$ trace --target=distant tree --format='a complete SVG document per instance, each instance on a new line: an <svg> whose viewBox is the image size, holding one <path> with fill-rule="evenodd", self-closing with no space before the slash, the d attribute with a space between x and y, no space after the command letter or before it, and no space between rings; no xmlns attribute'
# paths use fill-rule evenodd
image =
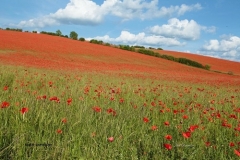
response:
<svg viewBox="0 0 240 160"><path fill-rule="evenodd" d="M63 33L59 30L57 30L56 33L57 36L61 36L62 34Z"/></svg>
<svg viewBox="0 0 240 160"><path fill-rule="evenodd" d="M210 65L206 65L205 64L204 69L209 70L210 70L211 66Z"/></svg>
<svg viewBox="0 0 240 160"><path fill-rule="evenodd" d="M85 38L81 37L80 39L79 37L79 41L85 41Z"/></svg>
<svg viewBox="0 0 240 160"><path fill-rule="evenodd" d="M70 32L70 38L76 40L78 39L78 35L75 31L71 31L73 32Z"/></svg>

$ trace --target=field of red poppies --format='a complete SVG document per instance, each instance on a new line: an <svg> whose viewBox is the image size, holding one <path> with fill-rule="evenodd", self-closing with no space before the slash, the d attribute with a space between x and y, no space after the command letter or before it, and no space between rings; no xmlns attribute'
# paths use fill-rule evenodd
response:
<svg viewBox="0 0 240 160"><path fill-rule="evenodd" d="M166 60L123 50L117 48L46 35L6 31L0 30L0 122L0 159L189 159L238 159L240 155L240 142L239 138L240 126L240 77L236 65L240 67L239 63L221 60L228 68L223 70L213 67L219 60L212 58L208 60L201 59L201 64L208 64L221 73L195 68ZM225 74L225 71L234 71L233 75Z"/></svg>
<svg viewBox="0 0 240 160"><path fill-rule="evenodd" d="M219 83L239 84L240 67L240 63L221 60L208 57L190 55L193 60L199 60L200 63L210 65L213 69L223 73L219 73L211 72L199 69L162 59L122 50L117 48L73 40L61 37L56 37L47 35L28 33L21 33L17 32L0 30L1 39L0 40L0 62L5 64L18 65L29 67L44 68L55 70L76 70L90 72L94 71L101 72L110 73L127 74L139 76L145 76L143 75L154 77L159 79L176 80L182 81L210 83L214 84ZM233 71L234 76L230 76L224 73L229 71ZM169 53L174 53L169 51L163 51ZM180 53L185 56L187 54Z"/></svg>

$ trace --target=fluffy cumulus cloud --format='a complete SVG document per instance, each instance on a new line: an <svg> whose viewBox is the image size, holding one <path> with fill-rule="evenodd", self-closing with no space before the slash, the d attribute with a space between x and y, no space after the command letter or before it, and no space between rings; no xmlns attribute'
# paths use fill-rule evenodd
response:
<svg viewBox="0 0 240 160"><path fill-rule="evenodd" d="M168 37L172 37L179 38L187 40L195 40L199 38L201 33L201 30L203 30L207 32L215 32L215 27L207 27L199 25L198 23L193 20L190 20L190 21L186 19L184 20L180 20L176 18L173 18L168 20L168 24L165 24L161 26L157 25L154 26L150 28L150 32L154 34L161 35Z"/></svg>
<svg viewBox="0 0 240 160"><path fill-rule="evenodd" d="M201 50L202 51L205 53L207 53L210 55L217 57L225 58L227 59L240 61L240 37L234 36L225 36L220 40L216 40L218 39L211 40L204 45Z"/></svg>
<svg viewBox="0 0 240 160"><path fill-rule="evenodd" d="M99 36L97 37L87 38L87 40L95 39L104 41L105 42L115 43L120 44L139 45L152 46L181 46L185 44L183 43L174 38L168 38L161 36L147 35L143 32L136 34L131 33L127 31L122 31L120 35L118 37L114 38L112 38L107 35L101 37Z"/></svg>
<svg viewBox="0 0 240 160"><path fill-rule="evenodd" d="M89 0L70 0L66 7L58 10L54 13L52 13L43 17L38 18L25 21L21 21L18 25L20 27L41 27L54 25L61 24L65 24L88 25L95 25L101 23L107 15L117 16L123 20L129 20L135 18L139 18L143 20L148 19L170 16L180 16L188 12L195 10L201 10L201 4L187 5L183 4L179 6L162 7L158 8L158 0L144 1L146 0L106 0L100 5L99 5L93 1Z"/></svg>

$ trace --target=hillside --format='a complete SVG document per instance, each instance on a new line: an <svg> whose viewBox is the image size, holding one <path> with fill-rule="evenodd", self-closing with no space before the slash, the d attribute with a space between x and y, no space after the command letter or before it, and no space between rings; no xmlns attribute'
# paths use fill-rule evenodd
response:
<svg viewBox="0 0 240 160"><path fill-rule="evenodd" d="M231 71L235 74L233 75L221 74L192 67L166 60L137 53L123 50L117 48L73 40L61 37L30 33L0 30L0 63L8 65L17 65L29 67L44 68L55 70L74 70L79 71L90 72L94 71L115 74L121 74L141 76L150 76L156 78L171 80L178 80L211 83L220 83L224 82L233 84L234 83L240 83L240 63L216 59L214 58L179 53L179 57L184 57L195 60L203 64L208 64L212 67L211 69L224 72ZM178 53L167 51L160 51L166 54L168 53L177 57L178 57Z"/></svg>
<svg viewBox="0 0 240 160"><path fill-rule="evenodd" d="M231 71L235 74L240 74L240 63L238 62L237 62L226 60L216 58L205 56L195 54L180 52L173 51L169 51L161 50L163 51L154 50L162 54L171 55L178 58L181 57L187 58L198 62L203 64L207 64L211 66L211 70L218 71L226 73L230 71Z"/></svg>

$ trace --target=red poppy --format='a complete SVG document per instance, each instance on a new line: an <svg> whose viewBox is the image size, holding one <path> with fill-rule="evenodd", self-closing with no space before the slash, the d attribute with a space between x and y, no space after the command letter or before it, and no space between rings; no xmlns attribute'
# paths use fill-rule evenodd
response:
<svg viewBox="0 0 240 160"><path fill-rule="evenodd" d="M63 118L61 122L63 123L67 123L67 119L65 118Z"/></svg>
<svg viewBox="0 0 240 160"><path fill-rule="evenodd" d="M155 102L151 102L151 104L154 108L156 105L156 103Z"/></svg>
<svg viewBox="0 0 240 160"><path fill-rule="evenodd" d="M72 102L72 98L70 98L67 100L67 104L70 105Z"/></svg>
<svg viewBox="0 0 240 160"><path fill-rule="evenodd" d="M234 153L238 156L240 157L240 152L238 150L234 150Z"/></svg>
<svg viewBox="0 0 240 160"><path fill-rule="evenodd" d="M143 120L146 124L147 123L149 122L149 119L146 117L144 117Z"/></svg>
<svg viewBox="0 0 240 160"><path fill-rule="evenodd" d="M237 127L233 129L236 131L240 131L240 127Z"/></svg>
<svg viewBox="0 0 240 160"><path fill-rule="evenodd" d="M119 103L123 103L124 101L124 99L122 98L120 98Z"/></svg>
<svg viewBox="0 0 240 160"><path fill-rule="evenodd" d="M10 106L10 103L6 101L4 101L3 103L2 101L1 108L6 108Z"/></svg>
<svg viewBox="0 0 240 160"><path fill-rule="evenodd" d="M183 118L184 119L188 119L188 116L187 115L183 115L182 119Z"/></svg>
<svg viewBox="0 0 240 160"><path fill-rule="evenodd" d="M167 150L171 150L172 148L171 144L164 144L164 146Z"/></svg>
<svg viewBox="0 0 240 160"><path fill-rule="evenodd" d="M59 134L62 134L62 130L61 129L57 129L57 131L55 131Z"/></svg>
<svg viewBox="0 0 240 160"><path fill-rule="evenodd" d="M53 83L53 82L50 81L49 83L49 87L52 87Z"/></svg>
<svg viewBox="0 0 240 160"><path fill-rule="evenodd" d="M167 121L165 122L164 123L165 126L169 126L171 124Z"/></svg>
<svg viewBox="0 0 240 160"><path fill-rule="evenodd" d="M26 114L24 113L28 112L28 108L24 107L19 111L23 114Z"/></svg>
<svg viewBox="0 0 240 160"><path fill-rule="evenodd" d="M154 124L151 128L151 130L153 130L154 131L158 129L159 128L155 125Z"/></svg>
<svg viewBox="0 0 240 160"><path fill-rule="evenodd" d="M178 113L178 110L173 110L173 113L176 114Z"/></svg>
<svg viewBox="0 0 240 160"><path fill-rule="evenodd" d="M230 147L234 147L236 145L232 142L230 142L229 145Z"/></svg>
<svg viewBox="0 0 240 160"><path fill-rule="evenodd" d="M114 109L110 108L108 110L107 108L107 113L110 114L112 114L114 117L116 115L116 111Z"/></svg>
<svg viewBox="0 0 240 160"><path fill-rule="evenodd" d="M8 86L4 86L3 90L5 91L8 90Z"/></svg>
<svg viewBox="0 0 240 160"><path fill-rule="evenodd" d="M48 100L53 101L55 101L59 103L60 101L61 100L57 97L55 96L53 97L52 97Z"/></svg>
<svg viewBox="0 0 240 160"><path fill-rule="evenodd" d="M188 132L183 132L182 134L184 138L190 138L191 136L191 132L190 132L186 131Z"/></svg>
<svg viewBox="0 0 240 160"><path fill-rule="evenodd" d="M109 137L108 140L109 142L113 142L114 141L114 137Z"/></svg>
<svg viewBox="0 0 240 160"><path fill-rule="evenodd" d="M101 112L101 108L97 106L94 106L92 109L96 112Z"/></svg>
<svg viewBox="0 0 240 160"><path fill-rule="evenodd" d="M172 136L171 135L167 135L166 134L165 139L170 140L172 140Z"/></svg>
<svg viewBox="0 0 240 160"><path fill-rule="evenodd" d="M205 142L205 144L208 148L209 147L211 143L209 142Z"/></svg>
<svg viewBox="0 0 240 160"><path fill-rule="evenodd" d="M189 131L192 132L199 127L197 126L199 125L193 125L189 127Z"/></svg>

